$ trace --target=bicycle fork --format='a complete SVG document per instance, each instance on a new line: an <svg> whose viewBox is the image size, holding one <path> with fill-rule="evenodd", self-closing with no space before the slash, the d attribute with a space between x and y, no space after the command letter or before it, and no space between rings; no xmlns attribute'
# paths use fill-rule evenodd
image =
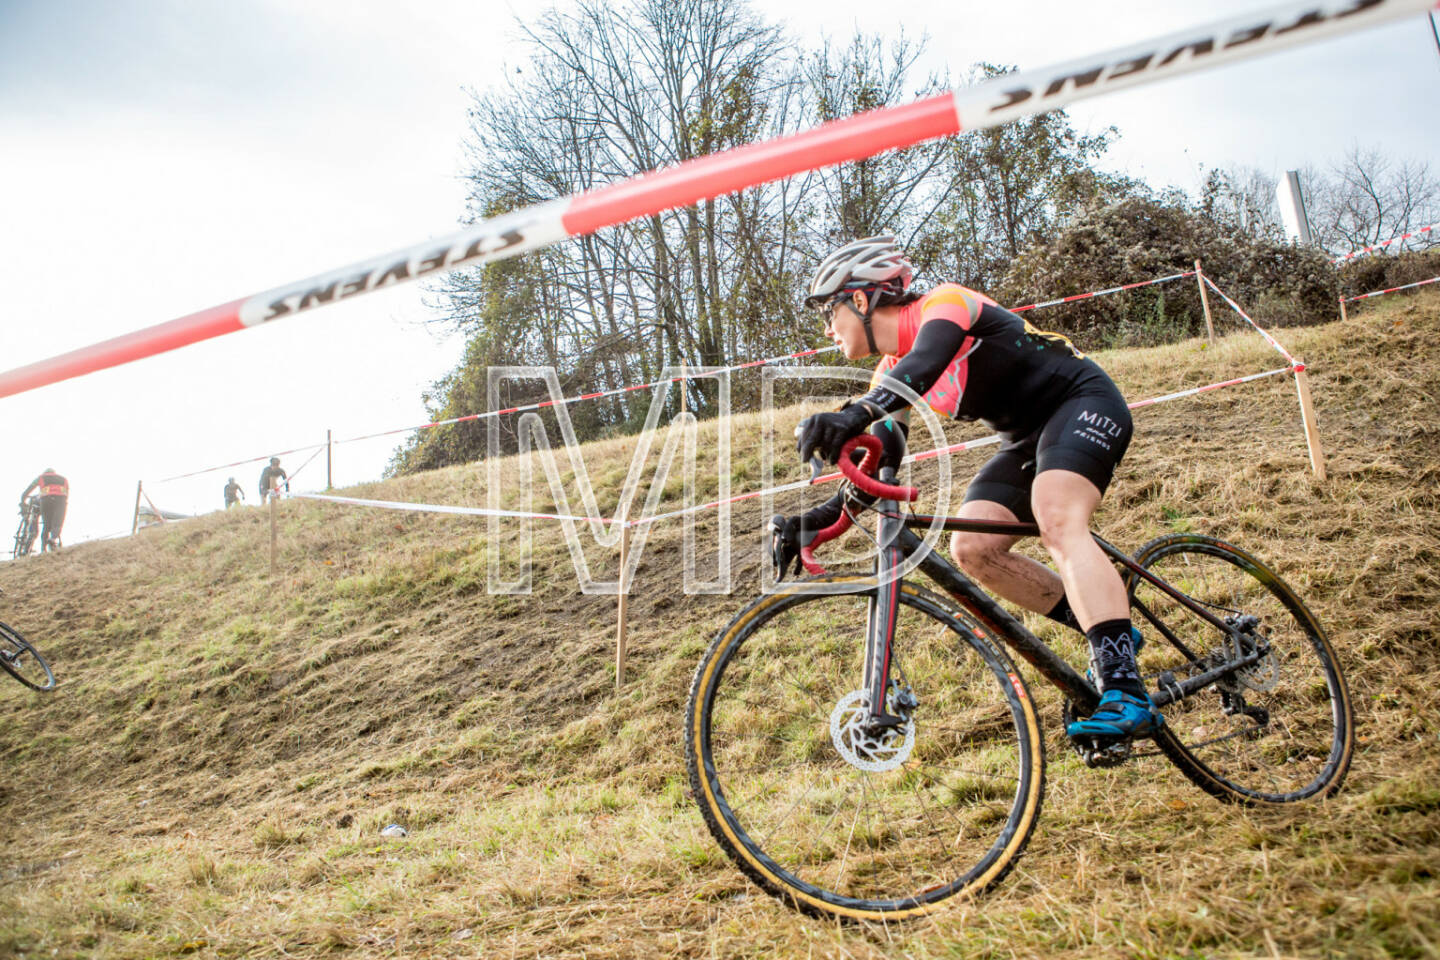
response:
<svg viewBox="0 0 1440 960"><path fill-rule="evenodd" d="M897 543L904 526L897 503L890 499L874 504L880 519L878 529L878 548L875 568L878 584L868 602L866 640L864 654L864 688L867 692L868 708L868 732L874 734L904 726L909 720L908 711L916 705L910 691L897 691L896 705L908 715L898 715L887 712L893 644L899 605L901 578L886 575L900 566L905 558ZM882 482L895 483L893 469L882 472Z"/></svg>

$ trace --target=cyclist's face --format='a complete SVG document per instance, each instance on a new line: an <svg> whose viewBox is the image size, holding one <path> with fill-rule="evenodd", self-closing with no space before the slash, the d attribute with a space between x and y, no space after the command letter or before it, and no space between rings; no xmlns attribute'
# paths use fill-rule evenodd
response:
<svg viewBox="0 0 1440 960"><path fill-rule="evenodd" d="M824 331L849 359L860 359L870 354L867 338L858 310L863 310L863 306L854 302L858 298L864 298L862 293L837 298L821 309L824 325Z"/></svg>

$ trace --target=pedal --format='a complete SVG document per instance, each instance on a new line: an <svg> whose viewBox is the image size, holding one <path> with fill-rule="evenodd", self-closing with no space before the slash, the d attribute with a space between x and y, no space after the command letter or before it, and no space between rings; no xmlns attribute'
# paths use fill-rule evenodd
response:
<svg viewBox="0 0 1440 960"><path fill-rule="evenodd" d="M1087 767L1093 768L1116 767L1129 760L1132 754L1132 746L1133 738L1114 738L1091 736L1071 737L1067 735L1067 739L1071 747L1080 757ZM1067 727L1076 717L1073 705L1067 700L1062 707L1062 723Z"/></svg>
<svg viewBox="0 0 1440 960"><path fill-rule="evenodd" d="M1071 744L1088 767L1095 768L1116 767L1128 761L1131 755L1132 740L1128 738L1114 740L1100 737L1087 737L1083 738L1071 738Z"/></svg>

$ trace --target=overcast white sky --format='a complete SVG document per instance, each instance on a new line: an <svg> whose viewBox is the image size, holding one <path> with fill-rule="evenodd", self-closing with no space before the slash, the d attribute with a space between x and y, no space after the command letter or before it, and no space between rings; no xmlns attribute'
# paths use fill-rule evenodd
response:
<svg viewBox="0 0 1440 960"><path fill-rule="evenodd" d="M469 88L487 88L524 63L512 4L490 0L282 2L268 0L0 0L0 369L8 369L451 232L462 209L461 150ZM422 391L456 363L462 346L425 327L424 289L410 284L1 401L0 556L8 555L10 504L40 469L52 465L72 480L67 543L128 530L136 482L312 443L423 422ZM1075 105L1070 112L1082 129L1118 125L1123 136L1110 165L1194 190L1198 167L1247 163L1273 173L1338 156L1354 141L1414 159L1440 158L1440 56L1424 16L1388 27ZM800 39L895 29L898 9L910 34L928 31L932 62L959 71L978 59L1035 67L1265 5L1237 0L1211 0L1206 10L1176 0L1018 1L1011 4L917 1L900 8L855 0L804 0L779 7ZM147 488L162 508L192 511L216 508L227 471L194 480ZM377 478L398 438L335 448L337 485ZM299 488L324 486L323 458L299 474ZM253 501L259 464L231 470Z"/></svg>

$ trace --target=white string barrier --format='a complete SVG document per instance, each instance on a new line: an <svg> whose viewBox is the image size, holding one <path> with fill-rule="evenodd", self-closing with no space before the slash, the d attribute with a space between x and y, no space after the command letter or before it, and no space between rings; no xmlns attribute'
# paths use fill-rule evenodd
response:
<svg viewBox="0 0 1440 960"><path fill-rule="evenodd" d="M385 509L481 516L494 516L522 519L570 520L578 522L591 521L635 527L696 513L764 496L794 491L842 479L843 474L835 471L816 478L797 481L638 519L624 521L612 518L582 516L362 499L304 493L290 494L291 499L306 499ZM1283 367L1127 404L1133 410L1263 378L1291 372L1292 367ZM903 459L904 464L919 462L958 452L999 443L1002 439L996 434L910 455Z"/></svg>
<svg viewBox="0 0 1440 960"><path fill-rule="evenodd" d="M1394 243L1403 241L1431 231L1440 227L1440 223L1434 223L1378 244L1362 248L1333 259L1331 265L1338 265L1355 257L1374 251L1383 249Z"/></svg>
<svg viewBox="0 0 1440 960"><path fill-rule="evenodd" d="M1440 282L1440 276L1404 285L1375 291L1348 298L1343 298L1341 302L1352 302L1414 288L1434 283Z"/></svg>
<svg viewBox="0 0 1440 960"><path fill-rule="evenodd" d="M1206 275L1203 279L1207 286L1224 299L1227 304L1252 327L1275 349L1289 361L1293 370L1298 372L1305 370L1305 365L1296 359L1270 334L1258 325L1238 304L1216 286Z"/></svg>
<svg viewBox="0 0 1440 960"><path fill-rule="evenodd" d="M622 521L605 518L492 509L341 497L328 495L304 493L291 493L288 499L303 499L402 511L428 512L475 516L493 516L526 519L538 519L600 522L605 523L621 523Z"/></svg>
<svg viewBox="0 0 1440 960"><path fill-rule="evenodd" d="M807 172L966 131L995 127L1080 100L1374 26L1405 16L1440 8L1440 0L1295 0L1101 53L990 79L974 86L828 123L812 130L733 149L476 223L458 232L1 373L1 398L262 324L395 285L521 254L610 226Z"/></svg>
<svg viewBox="0 0 1440 960"><path fill-rule="evenodd" d="M338 444L370 439L450 423L474 420L575 402L678 382L682 380L716 376L735 371L838 350L833 346L748 362L705 373L662 379L626 387L465 416L414 427L408 427L334 441ZM292 497L323 499L333 502L401 509L431 510L439 512L532 519L558 519L613 521L602 518L468 508L444 508L434 505L405 504L389 506L398 502L291 493ZM1130 404L1131 410L1261 378L1304 368L1207 277L1205 282L1295 366L1234 379ZM630 522L630 526L672 518L766 495L786 492L840 479L842 475L837 471L811 480L804 480L701 505L669 512ZM1067 303L1193 276L1194 270L1016 308L1006 308L1015 312ZM907 456L903 463L919 462L943 455L998 443L998 434ZM289 475L292 481L326 446L321 443L303 464ZM226 467L219 467L180 476L192 476ZM239 463L256 462L267 458L261 457Z"/></svg>

